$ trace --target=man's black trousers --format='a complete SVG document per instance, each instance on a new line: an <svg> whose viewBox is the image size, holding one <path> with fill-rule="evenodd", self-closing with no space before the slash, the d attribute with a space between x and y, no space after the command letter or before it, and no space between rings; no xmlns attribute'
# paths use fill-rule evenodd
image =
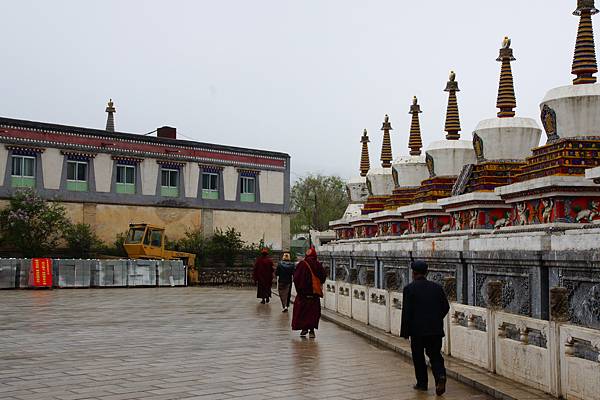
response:
<svg viewBox="0 0 600 400"><path fill-rule="evenodd" d="M428 387L428 382L427 365L426 365L424 352L428 356L432 368L432 372L436 383L440 377L445 377L446 373L444 365L444 360L441 353L442 343L442 336L411 336L410 340L411 344L412 357L416 375L417 385L421 387Z"/></svg>

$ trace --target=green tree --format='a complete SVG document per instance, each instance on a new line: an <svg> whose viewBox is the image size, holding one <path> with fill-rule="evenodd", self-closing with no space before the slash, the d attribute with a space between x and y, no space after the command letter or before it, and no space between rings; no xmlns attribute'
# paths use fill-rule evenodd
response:
<svg viewBox="0 0 600 400"><path fill-rule="evenodd" d="M82 223L69 225L64 231L64 238L66 242L69 253L72 256L80 258L90 258L91 253L101 247L102 243L93 230L90 225Z"/></svg>
<svg viewBox="0 0 600 400"><path fill-rule="evenodd" d="M31 189L23 189L16 192L10 200L9 205L0 211L0 232L4 243L13 247L25 257L39 257L47 255L49 251L54 250L63 236L64 230L71 224L66 216L66 211L64 207L57 203L48 202L41 198Z"/></svg>
<svg viewBox="0 0 600 400"><path fill-rule="evenodd" d="M329 229L329 221L341 218L348 204L344 181L340 177L334 176L313 175L309 175L298 180L291 189L291 199L292 207L296 214L293 217L291 223L291 230L292 234L304 232L310 229L322 231Z"/></svg>

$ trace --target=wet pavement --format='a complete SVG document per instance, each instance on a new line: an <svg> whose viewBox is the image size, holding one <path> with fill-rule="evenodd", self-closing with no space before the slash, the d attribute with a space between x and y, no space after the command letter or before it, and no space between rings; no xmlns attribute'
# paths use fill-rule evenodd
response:
<svg viewBox="0 0 600 400"><path fill-rule="evenodd" d="M374 346L364 339L331 323L323 321L315 339L301 339L296 332L290 331L290 314L281 313L281 306L276 296L269 305L260 305L251 290L211 288L149 288L145 289L104 289L37 291L0 291L0 399L101 399L105 400L138 399L417 399L436 398L432 387L428 393L413 392L412 386L414 382L412 366L397 354ZM485 399L490 398L451 379L444 399Z"/></svg>

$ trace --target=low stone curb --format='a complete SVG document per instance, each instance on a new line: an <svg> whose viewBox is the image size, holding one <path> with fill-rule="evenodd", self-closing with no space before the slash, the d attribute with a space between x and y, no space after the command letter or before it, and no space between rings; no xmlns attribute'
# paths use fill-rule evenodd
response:
<svg viewBox="0 0 600 400"><path fill-rule="evenodd" d="M448 376L467 385L475 388L495 398L503 400L521 400L552 399L556 398L544 392L531 388L526 388L521 384L449 356L444 356ZM322 309L322 318L361 336L380 346L394 351L406 358L411 360L410 343L404 339L395 336L325 309Z"/></svg>

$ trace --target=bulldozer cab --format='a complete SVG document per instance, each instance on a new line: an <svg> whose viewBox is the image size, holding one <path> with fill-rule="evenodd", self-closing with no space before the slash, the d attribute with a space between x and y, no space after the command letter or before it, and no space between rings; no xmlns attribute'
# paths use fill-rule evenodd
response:
<svg viewBox="0 0 600 400"><path fill-rule="evenodd" d="M124 246L130 258L150 258L148 259L162 258L164 251L164 228L146 224L130 224L128 233L125 241Z"/></svg>

